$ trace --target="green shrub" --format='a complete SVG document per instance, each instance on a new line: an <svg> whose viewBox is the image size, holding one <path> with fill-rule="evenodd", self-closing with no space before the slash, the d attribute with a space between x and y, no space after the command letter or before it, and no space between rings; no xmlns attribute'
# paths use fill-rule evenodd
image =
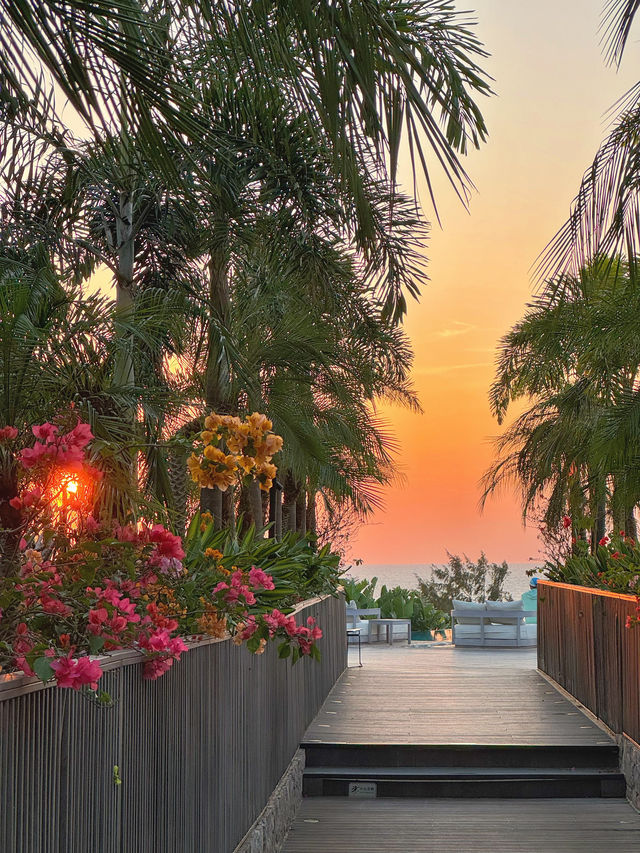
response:
<svg viewBox="0 0 640 853"><path fill-rule="evenodd" d="M640 544L631 538L626 538L622 535L615 534L611 538L606 536L600 541L595 554L590 553L588 544L585 540L574 543L574 552L562 562L547 562L542 569L548 579L557 582L603 589L618 593L640 595Z"/></svg>
<svg viewBox="0 0 640 853"><path fill-rule="evenodd" d="M185 556L184 565L194 576L211 562L205 553L213 549L222 555L217 562L223 569L232 570L234 566L246 572L254 565L272 576L277 589L265 593L265 597L271 596L274 601L287 601L293 604L300 600L323 594L336 595L340 580L339 555L332 553L328 545L319 550L315 549L313 539L290 532L284 535L280 541L257 535L253 526L242 536L238 537L236 531L228 529L215 530L212 522L202 521L198 513L190 525L184 544Z"/></svg>
<svg viewBox="0 0 640 853"><path fill-rule="evenodd" d="M358 580L347 576L343 576L340 581L343 588L346 602L354 601L357 607L363 609L368 609L378 607L377 600L375 596L375 588L377 584L377 578Z"/></svg>
<svg viewBox="0 0 640 853"><path fill-rule="evenodd" d="M453 599L472 601L492 601L511 600L511 595L504 591L503 584L509 569L507 562L500 564L490 563L482 552L476 563L466 557L462 558L457 555L448 554L449 560L446 566L432 566L433 577L427 580L418 578L418 588L422 598L432 603L436 609L448 614L452 608ZM447 621L450 625L450 616Z"/></svg>

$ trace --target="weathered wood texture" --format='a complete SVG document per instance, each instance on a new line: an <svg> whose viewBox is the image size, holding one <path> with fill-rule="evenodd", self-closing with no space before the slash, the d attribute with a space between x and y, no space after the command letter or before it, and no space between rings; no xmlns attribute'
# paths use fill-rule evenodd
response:
<svg viewBox="0 0 640 853"><path fill-rule="evenodd" d="M101 685L115 699L115 707L102 709L73 691L25 685L18 694L5 679L0 689L0 851L10 853L229 853L240 841L265 804L298 747L301 736L346 664L344 601L330 598L313 602L298 611L301 619L314 614L326 634L321 642L322 663L304 660L295 666L278 658L275 646L257 658L226 640L198 645L156 683L142 680L140 663L120 662L104 674Z"/></svg>
<svg viewBox="0 0 640 853"><path fill-rule="evenodd" d="M452 648L414 649L404 646L386 650L368 647L363 650L364 668L350 668L340 678L305 735L305 742L346 743L542 745L588 745L612 743L607 734L579 711L535 670L535 650L477 650Z"/></svg>
<svg viewBox="0 0 640 853"><path fill-rule="evenodd" d="M538 588L538 666L577 699L616 733L623 733L640 743L640 627L626 629L626 617L635 613L635 598L586 588L540 581Z"/></svg>
<svg viewBox="0 0 640 853"><path fill-rule="evenodd" d="M368 800L316 798L305 800L285 845L283 853L324 853L335 850L363 853L378 851L387 853L527 853L637 853L640 842L640 816L623 800L564 799L560 800Z"/></svg>

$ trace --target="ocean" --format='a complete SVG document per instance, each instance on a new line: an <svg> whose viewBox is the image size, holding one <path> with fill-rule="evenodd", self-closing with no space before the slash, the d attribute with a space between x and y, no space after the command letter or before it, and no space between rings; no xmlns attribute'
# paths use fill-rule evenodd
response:
<svg viewBox="0 0 640 853"><path fill-rule="evenodd" d="M377 565L373 564L364 564L357 566L353 566L347 571L347 576L358 580L378 578L376 593L384 584L388 587L399 586L409 589L417 588L417 577L428 579L432 573L432 564ZM526 574L527 570L531 570L540 567L543 563L528 562L526 563L510 563L508 572L503 587L515 599L519 598L529 587L529 578Z"/></svg>

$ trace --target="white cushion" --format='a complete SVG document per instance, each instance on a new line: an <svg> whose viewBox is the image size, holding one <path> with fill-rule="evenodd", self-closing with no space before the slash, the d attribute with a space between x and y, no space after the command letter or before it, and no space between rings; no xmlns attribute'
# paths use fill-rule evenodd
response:
<svg viewBox="0 0 640 853"><path fill-rule="evenodd" d="M486 601L486 610L524 610L522 599L519 599L514 601Z"/></svg>
<svg viewBox="0 0 640 853"><path fill-rule="evenodd" d="M509 611L520 611L524 609L522 598L515 601L495 601L497 602L488 601L486 604L488 611L504 611L506 617ZM498 624L512 625L516 623L514 618L508 619L509 618L501 619L491 614L491 622ZM522 617L520 621L524 622L524 617Z"/></svg>
<svg viewBox="0 0 640 853"><path fill-rule="evenodd" d="M472 602L453 599L453 610L460 611L465 611L469 612L469 617L466 616L462 617L456 616L457 625L458 624L478 626L480 623L479 615L487 609L483 602ZM478 614L475 616L472 614Z"/></svg>

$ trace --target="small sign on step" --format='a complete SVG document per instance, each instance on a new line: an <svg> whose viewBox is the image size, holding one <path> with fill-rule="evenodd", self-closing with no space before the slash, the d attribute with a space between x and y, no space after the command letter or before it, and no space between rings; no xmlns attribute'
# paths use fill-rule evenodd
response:
<svg viewBox="0 0 640 853"><path fill-rule="evenodd" d="M377 784L374 782L354 781L356 782L349 782L348 797L365 798L377 798Z"/></svg>

